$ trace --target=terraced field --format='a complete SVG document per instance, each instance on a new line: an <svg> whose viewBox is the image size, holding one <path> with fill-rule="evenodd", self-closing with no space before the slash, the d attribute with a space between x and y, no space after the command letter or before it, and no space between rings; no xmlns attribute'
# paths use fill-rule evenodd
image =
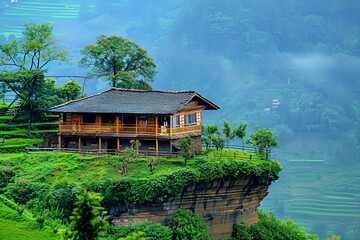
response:
<svg viewBox="0 0 360 240"><path fill-rule="evenodd" d="M359 166L348 166L346 167L331 165L325 161L317 159L290 159L281 163L284 168L280 175L280 179L271 186L269 195L263 202L261 207L268 211L273 211L279 217L289 216L298 223L303 226L310 232L316 233L323 237L329 231L340 234L344 240L349 239L358 239L355 237L360 235L360 185Z"/></svg>
<svg viewBox="0 0 360 240"><path fill-rule="evenodd" d="M73 4L77 2L75 1L66 0L60 1L53 1L47 0L43 1L23 0L18 0L17 2L13 2L9 1L2 1L0 8L0 34L7 39L12 35L15 37L20 37L23 29L22 25L26 22L39 22L54 21L57 19L71 19L78 18L80 10L80 4ZM24 18L26 20L24 23Z"/></svg>
<svg viewBox="0 0 360 240"><path fill-rule="evenodd" d="M38 138L27 138L27 115L23 112L19 112L17 116L14 119L14 110L19 106L13 105L9 108L7 108L8 104L4 103L0 103L0 136L1 140L0 147L0 153L4 152L8 152L17 151L25 148L34 146L42 142L41 137L51 134L57 133L58 123L58 117L55 115L47 115L41 120L37 122L32 123L32 135Z"/></svg>

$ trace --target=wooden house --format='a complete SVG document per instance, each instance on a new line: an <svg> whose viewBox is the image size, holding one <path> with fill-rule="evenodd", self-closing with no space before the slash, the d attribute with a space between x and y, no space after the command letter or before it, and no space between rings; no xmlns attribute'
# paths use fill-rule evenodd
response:
<svg viewBox="0 0 360 240"><path fill-rule="evenodd" d="M185 137L192 137L192 150L196 153L201 153L201 142L202 110L216 110L220 108L194 91L157 91L133 90L118 88L112 88L106 91L80 99L67 102L53 107L48 111L59 114L59 123L58 144L59 148L74 149L82 151L103 151L107 152L116 151L120 151L130 146L130 140L139 140L141 144L138 151L167 152L173 152L178 150L175 140Z"/></svg>

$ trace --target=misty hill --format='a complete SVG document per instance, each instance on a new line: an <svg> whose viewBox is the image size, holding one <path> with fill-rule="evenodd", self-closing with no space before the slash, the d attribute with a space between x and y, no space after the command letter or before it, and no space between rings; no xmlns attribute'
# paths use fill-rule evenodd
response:
<svg viewBox="0 0 360 240"><path fill-rule="evenodd" d="M281 161L296 159L324 160L328 164L333 164L332 170L341 165L359 164L360 156L360 100L360 44L359 40L360 32L360 2L351 0L287 1L271 0L267 1L253 0L198 1L182 0L171 1L147 0L100 1L96 0L63 1L59 4L51 1L18 0L18 3L1 3L0 8L0 41L5 42L20 36L21 24L31 21L39 22L52 21L60 46L68 48L74 65L52 66L47 74L54 75L66 73L70 75L84 75L87 70L78 68L77 63L80 58L80 52L87 44L94 43L96 36L102 34L123 36L146 48L158 66L157 78L153 85L155 89L194 90L217 102L221 109L215 113L207 113L208 123L221 123L224 117L233 125L247 120L250 132L253 126L271 127L280 138L278 157ZM101 80L92 80L86 82L86 91L90 94L109 88L108 83ZM359 225L360 218L347 220L353 224ZM280 180L270 192L277 193L276 186L283 187ZM289 199L281 194L277 197L283 200ZM359 202L359 195L354 195L355 202ZM342 189L354 189L345 184ZM67 80L58 78L59 84ZM306 215L300 215L309 221ZM76 79L82 84L84 80ZM334 218L338 216L329 214Z"/></svg>

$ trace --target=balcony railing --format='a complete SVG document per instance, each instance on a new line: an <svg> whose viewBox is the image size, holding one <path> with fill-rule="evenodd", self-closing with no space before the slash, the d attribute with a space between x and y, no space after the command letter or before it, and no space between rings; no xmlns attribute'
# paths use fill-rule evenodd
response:
<svg viewBox="0 0 360 240"><path fill-rule="evenodd" d="M86 133L123 134L153 135L162 135L167 136L180 134L185 133L193 132L197 133L201 133L201 125L195 125L176 127L171 128L162 126L157 128L155 125L127 125L105 124L84 124L86 123L78 124L73 124L64 122L59 125L60 132Z"/></svg>

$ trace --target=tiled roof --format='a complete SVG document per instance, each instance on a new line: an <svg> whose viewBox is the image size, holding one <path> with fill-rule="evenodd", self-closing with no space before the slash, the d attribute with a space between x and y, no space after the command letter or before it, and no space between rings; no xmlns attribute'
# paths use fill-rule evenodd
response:
<svg viewBox="0 0 360 240"><path fill-rule="evenodd" d="M110 88L112 89L80 99L75 100L59 105L53 107L49 109L50 112L73 113L111 113L134 114L173 114L180 110L182 107L193 99L199 102L199 105L203 105L208 109L219 109L219 107L209 101L193 91L163 91L133 90L118 88Z"/></svg>

